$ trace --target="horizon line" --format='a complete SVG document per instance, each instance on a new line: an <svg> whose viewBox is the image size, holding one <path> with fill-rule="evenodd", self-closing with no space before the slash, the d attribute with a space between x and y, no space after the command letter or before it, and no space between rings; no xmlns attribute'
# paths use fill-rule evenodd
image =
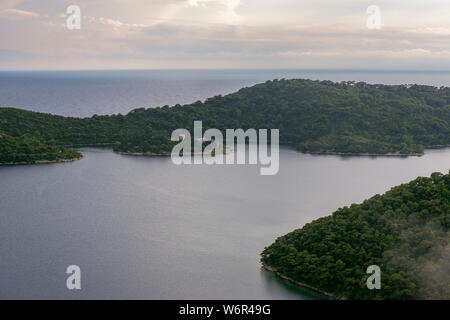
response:
<svg viewBox="0 0 450 320"><path fill-rule="evenodd" d="M450 70L424 69L371 69L349 68L172 68L132 68L116 69L112 68L110 69L22 69L15 69L11 70L5 69L0 69L0 72L72 72L95 71L320 71L338 71L361 72L429 72L448 73Z"/></svg>

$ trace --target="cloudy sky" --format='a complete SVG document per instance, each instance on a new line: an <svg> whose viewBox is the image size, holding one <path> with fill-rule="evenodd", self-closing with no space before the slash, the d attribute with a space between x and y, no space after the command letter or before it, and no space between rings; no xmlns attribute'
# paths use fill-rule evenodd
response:
<svg viewBox="0 0 450 320"><path fill-rule="evenodd" d="M383 0L373 1L351 0L72 0L0 0L0 70L135 69L257 68L262 69L287 68L312 69L379 69L450 70L450 0ZM66 10L69 5L78 5L81 9L81 30L68 30L66 23L67 17ZM367 9L370 5L377 5L381 10L381 29L369 29L366 24L368 18Z"/></svg>

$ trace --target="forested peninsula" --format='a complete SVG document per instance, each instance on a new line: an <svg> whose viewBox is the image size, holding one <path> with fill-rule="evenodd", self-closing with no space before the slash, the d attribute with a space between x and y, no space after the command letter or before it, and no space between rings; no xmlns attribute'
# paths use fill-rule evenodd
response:
<svg viewBox="0 0 450 320"><path fill-rule="evenodd" d="M278 239L263 251L261 261L266 268L293 282L303 284L322 292L327 292L334 297L352 299L450 299L450 239L449 235L450 219L450 174L433 173L429 178L420 177L408 183L393 188L383 195L376 195L360 204L355 204L338 210L330 216L318 219ZM370 276L365 271L369 265L378 265L381 269L381 289L369 290L366 286L366 279Z"/></svg>
<svg viewBox="0 0 450 320"><path fill-rule="evenodd" d="M170 138L173 130L179 128L192 129L194 120L202 120L204 130L209 128L228 129L250 129L280 129L280 143L294 145L298 151L312 153L392 155L421 155L425 148L450 146L450 88L418 85L388 85L347 82L316 81L299 79L287 80L272 80L223 96L217 96L190 104L136 109L125 115L95 115L89 118L66 117L11 108L0 108L0 163L33 163L41 161L62 161L80 158L79 152L67 150L67 146L113 144L116 152L135 154L168 154L174 145Z"/></svg>

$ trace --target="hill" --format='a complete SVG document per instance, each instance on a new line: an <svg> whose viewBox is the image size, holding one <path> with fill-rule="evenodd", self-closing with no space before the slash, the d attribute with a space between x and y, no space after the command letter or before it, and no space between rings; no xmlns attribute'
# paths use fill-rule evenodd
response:
<svg viewBox="0 0 450 320"><path fill-rule="evenodd" d="M6 164L29 164L43 162L62 162L81 158L83 156L78 152L73 150L69 150L50 143L44 143L33 137L25 134L19 137L12 137L4 133L0 133L0 147L1 163Z"/></svg>
<svg viewBox="0 0 450 320"><path fill-rule="evenodd" d="M450 174L433 173L430 178L418 178L408 183L393 188L383 195L376 195L360 204L355 204L338 210L330 216L318 219L278 239L263 251L261 260L267 267L296 282L304 283L322 291L352 299L450 299L450 239L449 235L450 219ZM381 290L368 290L366 286L366 268L371 265L378 265L381 269Z"/></svg>
<svg viewBox="0 0 450 320"><path fill-rule="evenodd" d="M280 129L280 143L295 145L298 151L316 153L418 155L423 153L424 148L450 145L450 88L413 85L371 85L366 83L299 80L281 80L268 81L228 95L210 98L203 102L199 101L192 104L136 109L125 115L95 115L89 118L79 118L65 117L10 108L0 108L0 131L16 139L26 134L44 144L69 145L115 143L115 150L120 152L169 153L173 145L170 140L171 132L178 128L192 129L194 120L202 120L204 130L211 128L225 129L230 128ZM8 155L0 154L0 162L4 162Z"/></svg>

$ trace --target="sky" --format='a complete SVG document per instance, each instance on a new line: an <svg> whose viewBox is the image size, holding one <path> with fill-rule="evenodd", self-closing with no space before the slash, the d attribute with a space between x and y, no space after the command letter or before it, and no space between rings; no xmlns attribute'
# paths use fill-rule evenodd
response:
<svg viewBox="0 0 450 320"><path fill-rule="evenodd" d="M450 0L381 0L375 1L347 0L71 0L0 0L0 70L140 69L317 69L450 70ZM70 30L66 22L69 16L66 11L70 5L77 5L81 10L81 28ZM380 28L369 28L366 21L373 18L373 12L366 12L370 5L376 5L380 10Z"/></svg>

